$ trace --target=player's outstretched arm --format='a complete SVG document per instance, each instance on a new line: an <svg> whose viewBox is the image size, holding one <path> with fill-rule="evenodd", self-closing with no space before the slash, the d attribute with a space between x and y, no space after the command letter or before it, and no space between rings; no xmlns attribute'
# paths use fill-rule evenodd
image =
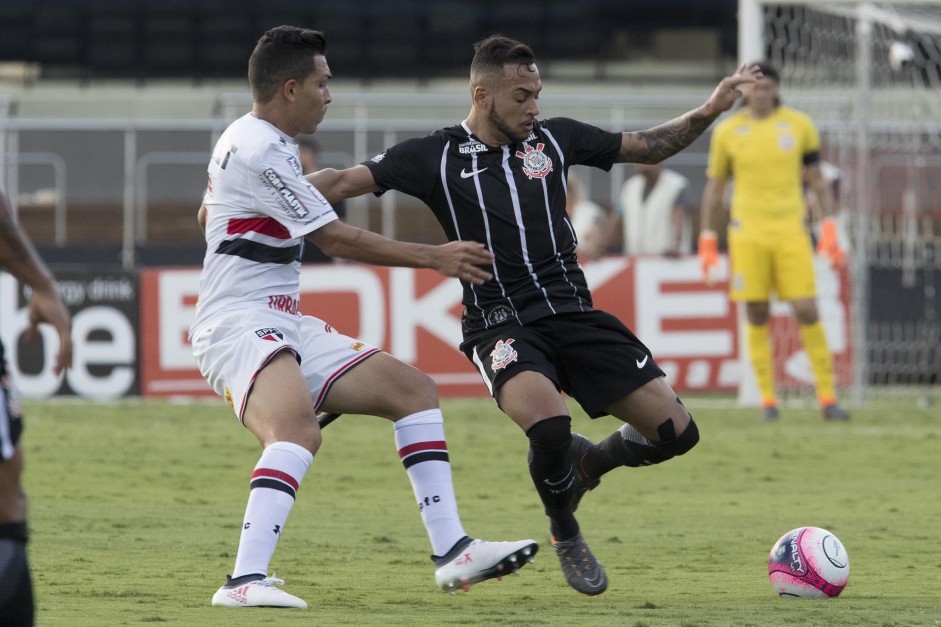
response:
<svg viewBox="0 0 941 627"><path fill-rule="evenodd" d="M744 63L735 73L722 79L709 98L703 105L671 121L643 131L622 133L621 148L616 162L658 163L684 149L703 133L721 113L731 108L742 95L741 86L755 82L762 75L757 66L748 67Z"/></svg>
<svg viewBox="0 0 941 627"><path fill-rule="evenodd" d="M379 191L371 172L366 166L357 165L350 168L339 170L328 168L304 176L331 204L348 198Z"/></svg>
<svg viewBox="0 0 941 627"><path fill-rule="evenodd" d="M378 234L348 225L336 219L306 236L328 256L377 265L424 268L432 268L444 275L456 278L479 285L492 278L491 273L481 267L490 265L493 260L492 254L481 243L466 241L456 241L441 245L430 245L402 242L386 238Z"/></svg>
<svg viewBox="0 0 941 627"><path fill-rule="evenodd" d="M4 268L20 281L31 287L32 291L28 306L29 310L29 324L25 338L30 341L36 337L38 323L43 322L53 324L59 337L59 348L54 365L54 372L59 373L71 365L72 354L71 325L70 315L63 301L51 273L34 248L28 237L19 227L13 219L5 197L0 193L0 267Z"/></svg>

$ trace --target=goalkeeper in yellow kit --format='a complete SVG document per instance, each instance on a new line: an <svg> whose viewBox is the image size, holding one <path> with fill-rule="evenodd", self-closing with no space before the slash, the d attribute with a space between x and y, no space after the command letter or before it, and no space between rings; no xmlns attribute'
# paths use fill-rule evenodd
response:
<svg viewBox="0 0 941 627"><path fill-rule="evenodd" d="M769 421L779 417L769 332L770 296L774 292L779 300L790 302L813 370L822 416L825 420L849 420L849 414L837 404L831 355L817 309L812 246L805 222L804 182L815 196L821 212L819 252L827 255L834 267L844 262L844 253L837 242L833 194L820 169L820 142L817 130L807 114L780 105L778 72L767 63L758 63L764 77L745 87L745 106L717 126L711 137L706 186L703 192L699 252L704 278L708 282L718 261L716 233L710 228L713 215L723 208L727 183L734 179L728 235L731 299L745 303L747 346L761 396L763 417Z"/></svg>

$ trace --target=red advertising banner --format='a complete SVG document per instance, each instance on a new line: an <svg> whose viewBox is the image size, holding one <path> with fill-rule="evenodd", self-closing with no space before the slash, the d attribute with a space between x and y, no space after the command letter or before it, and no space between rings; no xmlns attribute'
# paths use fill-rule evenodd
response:
<svg viewBox="0 0 941 627"><path fill-rule="evenodd" d="M301 273L301 310L322 318L343 333L380 347L435 378L442 396L481 396L487 393L478 373L457 349L460 339L461 290L458 282L428 270L374 267L355 264L305 265ZM736 391L741 377L739 330L736 306L727 299L725 282L703 285L696 257L682 259L609 257L585 265L585 270L597 307L619 316L647 345L677 391ZM196 369L186 336L198 292L198 269L162 269L141 272L141 390L145 397L212 394ZM849 296L843 276L821 267L821 311L834 351L839 386L850 383ZM773 308L779 376L782 387L808 384L809 370L801 360L801 345L796 328L787 321L791 314L783 304Z"/></svg>

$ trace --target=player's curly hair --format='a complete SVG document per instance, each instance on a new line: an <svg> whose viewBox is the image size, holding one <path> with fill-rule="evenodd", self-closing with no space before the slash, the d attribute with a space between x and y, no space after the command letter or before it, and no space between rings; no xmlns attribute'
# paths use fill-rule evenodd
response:
<svg viewBox="0 0 941 627"><path fill-rule="evenodd" d="M325 54L326 43L324 35L319 31L290 26L279 26L269 30L262 35L250 57L248 67L248 77L255 101L261 103L269 102L285 82L292 79L302 81L315 70L314 57Z"/></svg>
<svg viewBox="0 0 941 627"><path fill-rule="evenodd" d="M470 71L471 84L476 85L487 78L496 74L502 74L505 65L512 64L529 67L535 65L535 55L529 46L521 42L499 34L495 34L474 44L475 53L471 64Z"/></svg>

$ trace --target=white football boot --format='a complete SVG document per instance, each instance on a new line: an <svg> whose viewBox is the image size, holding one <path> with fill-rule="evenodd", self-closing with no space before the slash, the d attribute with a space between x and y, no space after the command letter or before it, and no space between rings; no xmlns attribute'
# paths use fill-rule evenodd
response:
<svg viewBox="0 0 941 627"><path fill-rule="evenodd" d="M233 585L228 583L215 592L212 598L212 605L223 607L285 607L306 609L308 605L305 601L278 588L274 585L283 585L284 581L273 576L257 579Z"/></svg>
<svg viewBox="0 0 941 627"><path fill-rule="evenodd" d="M514 574L527 563L531 563L538 550L538 545L533 539L511 542L490 542L477 539L460 544L447 555L436 561L439 565L435 574L435 579L438 586L451 594L455 594L458 588L468 592L472 584L494 578L501 578L505 575Z"/></svg>

